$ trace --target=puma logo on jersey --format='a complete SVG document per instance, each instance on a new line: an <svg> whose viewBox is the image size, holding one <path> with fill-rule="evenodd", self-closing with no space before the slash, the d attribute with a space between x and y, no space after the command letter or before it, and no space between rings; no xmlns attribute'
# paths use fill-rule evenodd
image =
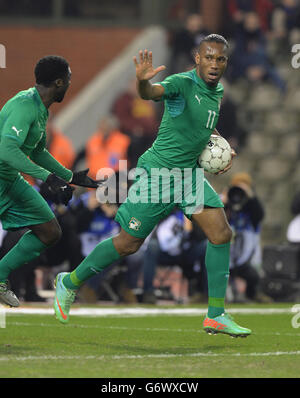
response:
<svg viewBox="0 0 300 398"><path fill-rule="evenodd" d="M200 105L202 98L202 97L199 98L196 94L195 97Z"/></svg>
<svg viewBox="0 0 300 398"><path fill-rule="evenodd" d="M21 130L23 129L17 130L17 129L14 125L12 128L17 134L18 137L19 135L19 133L24 130Z"/></svg>

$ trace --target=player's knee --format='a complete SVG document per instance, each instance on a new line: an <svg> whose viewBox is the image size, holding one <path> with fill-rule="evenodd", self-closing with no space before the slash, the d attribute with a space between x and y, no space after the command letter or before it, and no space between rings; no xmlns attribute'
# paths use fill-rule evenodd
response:
<svg viewBox="0 0 300 398"><path fill-rule="evenodd" d="M225 228L220 231L214 236L209 239L212 244L219 245L227 243L231 241L232 237L232 229L228 226L225 227Z"/></svg>
<svg viewBox="0 0 300 398"><path fill-rule="evenodd" d="M62 235L62 231L59 225L60 224L58 224L50 227L44 237L44 243L48 246L52 246L58 242L61 239Z"/></svg>
<svg viewBox="0 0 300 398"><path fill-rule="evenodd" d="M127 256L135 253L140 248L144 241L144 240L145 239L141 238L134 237L126 232L122 229L118 235L113 238L113 242L116 249L120 256Z"/></svg>
<svg viewBox="0 0 300 398"><path fill-rule="evenodd" d="M119 254L122 256L127 256L133 254L138 251L143 242L144 241L138 240L122 240L124 241L115 242L115 245Z"/></svg>
<svg viewBox="0 0 300 398"><path fill-rule="evenodd" d="M138 242L131 242L122 247L122 256L127 256L135 253L140 248L141 244Z"/></svg>

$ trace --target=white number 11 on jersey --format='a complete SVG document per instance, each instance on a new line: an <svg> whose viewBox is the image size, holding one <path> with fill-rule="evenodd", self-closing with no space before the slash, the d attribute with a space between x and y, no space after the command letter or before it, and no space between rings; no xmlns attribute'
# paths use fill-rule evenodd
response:
<svg viewBox="0 0 300 398"><path fill-rule="evenodd" d="M216 116L216 112L211 110L208 110L209 115L208 118L206 126L206 128L212 129L213 127L214 121Z"/></svg>

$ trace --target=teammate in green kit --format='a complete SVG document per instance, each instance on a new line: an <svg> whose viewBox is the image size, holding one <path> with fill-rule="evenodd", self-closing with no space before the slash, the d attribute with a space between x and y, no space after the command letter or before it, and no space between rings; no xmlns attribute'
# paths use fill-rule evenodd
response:
<svg viewBox="0 0 300 398"><path fill-rule="evenodd" d="M55 315L63 324L69 321L69 310L77 289L89 278L123 256L129 255L137 251L149 234L161 219L166 217L177 206L204 231L208 239L206 258L209 297L208 306L208 313L203 325L207 333L224 333L236 337L249 335L251 331L236 324L224 310L224 302L229 273L230 242L232 233L226 218L221 200L205 178L203 182L204 209L190 213L190 203L183 199L180 203L175 203L176 188L179 184L170 184L170 202L165 201L163 188L157 187L159 200L138 203L134 200L138 178L129 191L127 199L119 208L116 218L122 229L117 236L101 242L72 273L59 273L56 278L56 294L54 302ZM217 133L216 129L223 92L223 87L219 82L227 64L228 43L222 36L213 34L206 37L200 44L195 56L196 68L190 71L169 76L163 82L151 84L150 80L166 67L162 66L155 69L152 64L152 53L146 50L139 52L139 60L134 57L138 93L145 100L163 100L165 109L156 140L151 147L139 159L137 167L144 170L149 183L154 169L175 170L191 170L193 178L189 182L193 193L195 189L198 157L207 144L212 133ZM185 184L184 177L180 183ZM138 188L143 191L141 183ZM231 165L221 172L227 171ZM145 189L147 194L149 185Z"/></svg>
<svg viewBox="0 0 300 398"><path fill-rule="evenodd" d="M48 109L52 103L62 101L70 84L71 72L68 62L64 58L57 56L48 56L39 60L35 68L36 85L29 89L18 93L5 104L0 113L0 220L5 230L14 230L27 227L29 231L25 233L15 246L0 260L0 302L16 308L19 304L19 300L8 287L8 277L10 272L40 255L43 250L57 242L61 235L61 229L51 209L39 193L19 174L24 173L47 183L56 203L67 205L72 196L73 189L68 183L94 188L98 188L98 182L91 179L87 176L87 170L73 173L56 161L46 149L46 125L48 117Z"/></svg>

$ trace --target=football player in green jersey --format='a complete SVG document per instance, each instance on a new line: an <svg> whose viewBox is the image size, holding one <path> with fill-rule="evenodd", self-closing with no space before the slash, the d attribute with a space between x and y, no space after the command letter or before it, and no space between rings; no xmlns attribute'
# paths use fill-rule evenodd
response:
<svg viewBox="0 0 300 398"><path fill-rule="evenodd" d="M76 289L87 279L121 257L135 253L159 221L171 213L176 205L194 222L203 230L208 239L206 258L209 300L207 316L204 321L204 329L209 333L224 333L236 337L249 335L251 331L236 324L230 316L225 312L224 303L229 273L229 257L232 232L226 218L221 199L204 177L203 186L203 210L191 212L186 199L178 203L174 199L178 185L184 182L170 184L171 193L169 202L165 201L163 189L158 187L159 200L136 202L134 196L139 179L132 185L126 200L119 208L116 218L122 229L117 236L101 242L87 258L71 273L59 273L56 278L56 294L54 304L56 316L63 323L68 322L70 306L75 296ZM194 70L169 76L162 82L153 84L149 81L166 67L165 66L153 67L151 51L139 51L139 59L134 57L138 94L145 100L163 100L165 107L164 113L155 142L140 158L137 167L145 171L147 179L151 181L153 169L176 170L191 170L193 177L189 182L193 193L195 189L198 157L207 144L212 133L218 133L216 129L223 92L223 87L219 82L227 65L228 42L221 36L214 34L208 36L201 42L195 57L196 66ZM222 172L226 172L231 167L230 163ZM147 194L149 185L144 190ZM140 185L141 192L144 186Z"/></svg>
<svg viewBox="0 0 300 398"><path fill-rule="evenodd" d="M64 58L57 56L46 56L38 61L35 68L36 83L34 87L20 92L12 98L5 104L0 113L0 220L5 230L14 230L25 227L29 229L18 242L0 261L0 302L15 307L19 305L19 300L9 288L7 282L10 272L40 255L43 250L57 242L61 235L61 229L51 209L39 193L19 174L24 173L46 182L56 202L67 205L72 196L72 188L68 183L97 188L99 184L87 176L87 170L74 173L64 167L52 157L46 148L46 125L48 117L48 108L55 102L61 102L70 84L71 72L68 62Z"/></svg>

